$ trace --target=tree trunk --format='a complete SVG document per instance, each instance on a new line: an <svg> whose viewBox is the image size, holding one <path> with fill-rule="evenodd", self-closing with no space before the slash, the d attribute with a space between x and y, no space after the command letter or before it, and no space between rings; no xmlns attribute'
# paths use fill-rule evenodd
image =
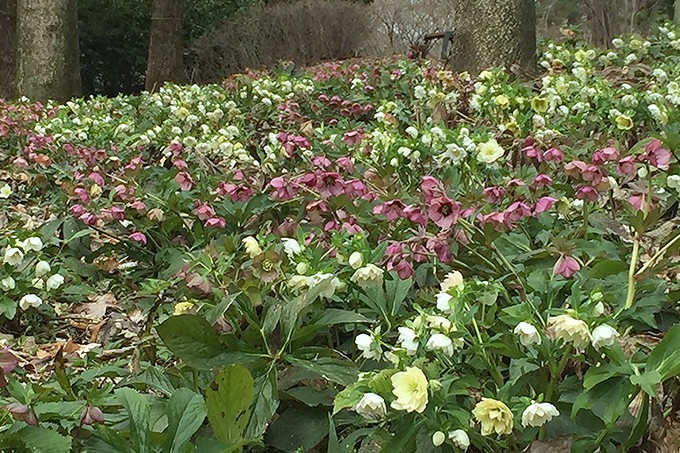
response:
<svg viewBox="0 0 680 453"><path fill-rule="evenodd" d="M77 0L17 0L17 65L16 84L18 93L37 101L44 101L48 99L63 101L80 94L80 73L77 22Z"/></svg>
<svg viewBox="0 0 680 453"><path fill-rule="evenodd" d="M516 64L522 69L531 69L535 65L536 53L536 17L534 0L457 0L454 7L455 23L451 59L451 67L457 71L467 71L474 74L494 66L504 66L509 69Z"/></svg>
<svg viewBox="0 0 680 453"><path fill-rule="evenodd" d="M0 0L0 44L0 83L0 98L8 99L14 97L15 53L16 23L16 0Z"/></svg>
<svg viewBox="0 0 680 453"><path fill-rule="evenodd" d="M181 83L185 80L185 76L183 60L182 16L184 0L153 0L153 6L150 37L150 41L145 85L147 90L152 91L161 86L164 82L169 81Z"/></svg>
<svg viewBox="0 0 680 453"><path fill-rule="evenodd" d="M674 5L674 20L676 24L680 25L680 0L675 0Z"/></svg>

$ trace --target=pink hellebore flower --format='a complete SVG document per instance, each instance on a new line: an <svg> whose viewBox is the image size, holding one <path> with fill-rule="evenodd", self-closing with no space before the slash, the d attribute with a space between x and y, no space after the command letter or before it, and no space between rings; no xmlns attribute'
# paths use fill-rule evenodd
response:
<svg viewBox="0 0 680 453"><path fill-rule="evenodd" d="M491 186L483 189L482 194L486 202L491 204L495 204L501 200L505 193L505 189L501 187Z"/></svg>
<svg viewBox="0 0 680 453"><path fill-rule="evenodd" d="M505 214L502 212L492 212L492 213L481 215L477 216L481 224L484 225L488 223L497 231L503 231L507 228L509 228L509 223L505 217Z"/></svg>
<svg viewBox="0 0 680 453"><path fill-rule="evenodd" d="M182 191L187 191L192 189L194 182L191 176L186 172L181 171L174 178L177 183Z"/></svg>
<svg viewBox="0 0 680 453"><path fill-rule="evenodd" d="M575 198L577 199L591 201L595 201L598 199L598 195L597 191L594 187L590 186L581 186L576 189Z"/></svg>
<svg viewBox="0 0 680 453"><path fill-rule="evenodd" d="M337 196L344 192L344 182L339 174L334 172L325 172L318 175L316 188L321 196L326 197Z"/></svg>
<svg viewBox="0 0 680 453"><path fill-rule="evenodd" d="M443 229L447 229L457 222L461 208L460 204L446 197L439 197L430 200L429 204L430 206L428 210L428 218L441 228Z"/></svg>
<svg viewBox="0 0 680 453"><path fill-rule="evenodd" d="M406 206L401 200L395 199L374 207L372 211L374 215L375 214L381 214L385 215L387 219L391 222L396 220L405 216L404 210Z"/></svg>
<svg viewBox="0 0 680 453"><path fill-rule="evenodd" d="M427 220L420 207L414 205L410 205L404 209L404 213L410 221L416 224L416 225L425 226L427 222Z"/></svg>
<svg viewBox="0 0 680 453"><path fill-rule="evenodd" d="M546 196L547 197L542 197L537 200L534 209L534 214L539 215L544 212L549 211L557 200L554 198Z"/></svg>
<svg viewBox="0 0 680 453"><path fill-rule="evenodd" d="M206 204L199 204L194 211L195 214L200 220L205 221L215 216L215 212L213 208Z"/></svg>
<svg viewBox="0 0 680 453"><path fill-rule="evenodd" d="M621 175L627 175L629 176L635 174L636 170L635 169L635 158L632 156L626 156L618 161L616 168L616 171Z"/></svg>
<svg viewBox="0 0 680 453"><path fill-rule="evenodd" d="M205 221L205 226L208 228L223 228L226 226L226 222L223 218L219 217L211 217Z"/></svg>
<svg viewBox="0 0 680 453"><path fill-rule="evenodd" d="M532 212L530 206L523 202L518 201L511 204L504 212L506 220L513 223L519 221L523 217L530 216Z"/></svg>
<svg viewBox="0 0 680 453"><path fill-rule="evenodd" d="M425 203L429 203L432 198L445 197L445 191L442 183L435 178L431 176L424 176L421 181L421 193L423 194Z"/></svg>
<svg viewBox="0 0 680 453"><path fill-rule="evenodd" d="M145 235L141 232L134 232L129 235L129 239L136 242L146 245L147 243L147 239Z"/></svg>
<svg viewBox="0 0 680 453"><path fill-rule="evenodd" d="M554 275L559 275L565 278L571 278L576 272L580 270L580 266L578 262L572 257L564 255L560 255L559 259L557 261L554 266L553 271Z"/></svg>
<svg viewBox="0 0 680 453"><path fill-rule="evenodd" d="M404 280L409 278L413 273L413 267L411 263L407 261L401 256L396 256L388 262L387 267L388 271L396 271L400 279Z"/></svg>
<svg viewBox="0 0 680 453"><path fill-rule="evenodd" d="M566 164L564 168L565 173L570 176L578 175L586 170L587 164L584 162L578 160L574 160Z"/></svg>
<svg viewBox="0 0 680 453"><path fill-rule="evenodd" d="M340 168L345 170L350 173L353 173L355 170L354 165L349 157L344 156L339 158L338 158L335 163Z"/></svg>
<svg viewBox="0 0 680 453"><path fill-rule="evenodd" d="M358 130L354 131L348 131L343 133L342 140L347 146L349 146L361 144L363 137L362 132Z"/></svg>
<svg viewBox="0 0 680 453"><path fill-rule="evenodd" d="M637 210L644 210L646 205L647 201L645 194L639 193L640 194L635 194L630 196L627 200L629 204L635 208Z"/></svg>
<svg viewBox="0 0 680 453"><path fill-rule="evenodd" d="M544 174L538 174L534 179L532 183L533 188L535 189L539 189L547 186L551 186L553 181L552 180L548 175Z"/></svg>
<svg viewBox="0 0 680 453"><path fill-rule="evenodd" d="M558 163L562 162L563 158L563 154L559 149L555 148L550 148L543 153L543 160L547 162L554 162Z"/></svg>
<svg viewBox="0 0 680 453"><path fill-rule="evenodd" d="M650 164L662 170L668 170L671 157L670 151L662 147L661 143L658 139L654 139L647 144L645 148L647 160L648 160Z"/></svg>
<svg viewBox="0 0 680 453"><path fill-rule="evenodd" d="M136 210L140 215L145 215L147 211L147 207L141 200L137 200L128 204L129 207Z"/></svg>
<svg viewBox="0 0 680 453"><path fill-rule="evenodd" d="M104 180L102 176L95 172L93 172L87 177L91 180L96 184L101 187L104 186Z"/></svg>

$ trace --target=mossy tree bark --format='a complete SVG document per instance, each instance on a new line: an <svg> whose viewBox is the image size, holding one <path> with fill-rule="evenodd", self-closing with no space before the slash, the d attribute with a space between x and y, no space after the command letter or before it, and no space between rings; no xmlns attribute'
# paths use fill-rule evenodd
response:
<svg viewBox="0 0 680 453"><path fill-rule="evenodd" d="M37 101L44 101L48 99L63 101L80 94L80 73L77 22L77 0L17 0L16 88L19 95L23 95Z"/></svg>
<svg viewBox="0 0 680 453"><path fill-rule="evenodd" d="M0 44L0 74L0 98L8 99L14 97L15 55L16 17L16 0L0 0Z"/></svg>
<svg viewBox="0 0 680 453"><path fill-rule="evenodd" d="M674 20L676 24L680 25L680 0L675 0L674 5Z"/></svg>
<svg viewBox="0 0 680 453"><path fill-rule="evenodd" d="M494 66L504 66L510 68L515 65L523 69L530 69L535 65L536 51L536 17L534 0L458 0L455 4L455 23L451 57L451 65L454 70L465 71L475 74Z"/></svg>
<svg viewBox="0 0 680 453"><path fill-rule="evenodd" d="M185 81L185 76L183 60L182 17L184 0L153 0L153 4L149 51L145 86L147 90L152 91L158 88L166 81L179 82Z"/></svg>

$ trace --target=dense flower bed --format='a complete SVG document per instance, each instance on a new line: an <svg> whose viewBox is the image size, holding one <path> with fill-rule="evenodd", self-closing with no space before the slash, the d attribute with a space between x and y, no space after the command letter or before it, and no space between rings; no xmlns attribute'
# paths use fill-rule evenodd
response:
<svg viewBox="0 0 680 453"><path fill-rule="evenodd" d="M130 97L79 99L63 105L0 102L0 256L1 393L0 448L46 448L50 451L205 451L327 449L331 451L520 451L533 442L567 441L573 448L618 452L655 439L655 426L673 424L678 370L678 216L680 127L680 39L669 25L650 38L615 39L611 50L591 49L578 42L547 43L539 61L544 73L530 82L498 68L475 77L442 70L430 61L327 63L303 72L286 63L271 72L233 76L221 86L165 86L156 93Z"/></svg>

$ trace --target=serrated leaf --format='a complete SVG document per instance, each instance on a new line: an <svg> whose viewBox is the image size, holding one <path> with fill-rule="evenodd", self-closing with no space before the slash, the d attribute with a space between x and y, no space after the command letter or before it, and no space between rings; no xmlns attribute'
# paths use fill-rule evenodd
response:
<svg viewBox="0 0 680 453"><path fill-rule="evenodd" d="M252 406L252 411L246 432L246 438L260 438L276 412L279 405L276 376L275 370L273 370L267 375L259 376L255 381L255 386L254 390L255 396Z"/></svg>
<svg viewBox="0 0 680 453"><path fill-rule="evenodd" d="M71 451L71 439L56 432L40 426L26 426L17 432L23 443L32 451L43 453L62 453Z"/></svg>

